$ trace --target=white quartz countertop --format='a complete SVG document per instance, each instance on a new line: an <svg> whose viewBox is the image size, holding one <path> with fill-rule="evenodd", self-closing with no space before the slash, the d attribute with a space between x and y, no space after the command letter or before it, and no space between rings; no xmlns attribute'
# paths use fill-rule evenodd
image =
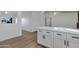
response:
<svg viewBox="0 0 79 59"><path fill-rule="evenodd" d="M74 29L62 27L38 27L38 29L50 30L55 31L65 32L70 33L79 34L79 29Z"/></svg>

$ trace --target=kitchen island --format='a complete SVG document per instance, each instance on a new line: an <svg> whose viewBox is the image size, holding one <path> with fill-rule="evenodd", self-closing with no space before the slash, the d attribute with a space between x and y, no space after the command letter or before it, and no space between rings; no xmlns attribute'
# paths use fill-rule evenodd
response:
<svg viewBox="0 0 79 59"><path fill-rule="evenodd" d="M79 48L79 30L78 29L74 29L61 27L39 27L37 33L37 43L42 45L46 47L55 48Z"/></svg>

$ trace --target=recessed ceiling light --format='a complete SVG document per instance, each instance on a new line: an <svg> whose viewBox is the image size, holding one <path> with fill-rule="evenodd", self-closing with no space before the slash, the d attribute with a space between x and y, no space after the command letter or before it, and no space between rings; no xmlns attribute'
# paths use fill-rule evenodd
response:
<svg viewBox="0 0 79 59"><path fill-rule="evenodd" d="M54 12L54 15L58 14L56 13L58 12Z"/></svg>
<svg viewBox="0 0 79 59"><path fill-rule="evenodd" d="M7 10L6 12L5 10L5 14L8 14Z"/></svg>

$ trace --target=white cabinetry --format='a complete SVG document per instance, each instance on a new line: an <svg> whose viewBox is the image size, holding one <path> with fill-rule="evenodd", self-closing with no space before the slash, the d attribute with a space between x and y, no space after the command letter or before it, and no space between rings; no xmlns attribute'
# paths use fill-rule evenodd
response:
<svg viewBox="0 0 79 59"><path fill-rule="evenodd" d="M61 48L79 48L79 30L77 30L75 31L76 30L72 31L68 30L70 29L64 30L66 29L62 30L58 30L57 28L47 28L47 29L44 27L40 29L39 28L38 33L37 42L42 45L46 46L47 47Z"/></svg>
<svg viewBox="0 0 79 59"><path fill-rule="evenodd" d="M67 34L68 47L71 48L79 48L79 35L77 34Z"/></svg>
<svg viewBox="0 0 79 59"><path fill-rule="evenodd" d="M67 48L65 47L70 48L79 48L79 35L77 34L71 34L67 33L69 34L63 33L54 32L54 48ZM67 36L66 37L66 35L67 35Z"/></svg>
<svg viewBox="0 0 79 59"><path fill-rule="evenodd" d="M64 44L65 40L57 39L55 39L54 42L54 48L66 48L66 46Z"/></svg>
<svg viewBox="0 0 79 59"><path fill-rule="evenodd" d="M65 47L70 48L79 48L79 35L77 34L73 34L65 33L61 32L63 33L55 32L54 33L54 48L67 48Z"/></svg>
<svg viewBox="0 0 79 59"><path fill-rule="evenodd" d="M47 47L53 47L53 32L48 30L39 30L38 33L38 40L37 41L38 43Z"/></svg>
<svg viewBox="0 0 79 59"><path fill-rule="evenodd" d="M54 32L54 48L65 48L66 46L66 33L60 32Z"/></svg>

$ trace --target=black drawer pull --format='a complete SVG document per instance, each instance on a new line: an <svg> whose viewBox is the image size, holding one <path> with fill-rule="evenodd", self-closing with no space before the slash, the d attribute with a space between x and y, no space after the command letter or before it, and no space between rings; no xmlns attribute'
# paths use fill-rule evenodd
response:
<svg viewBox="0 0 79 59"><path fill-rule="evenodd" d="M56 34L60 36L63 34Z"/></svg>
<svg viewBox="0 0 79 59"><path fill-rule="evenodd" d="M67 41L67 46L69 46L69 41Z"/></svg>
<svg viewBox="0 0 79 59"><path fill-rule="evenodd" d="M45 35L43 35L42 38L45 39Z"/></svg>
<svg viewBox="0 0 79 59"><path fill-rule="evenodd" d="M45 33L49 33L51 32L47 32Z"/></svg>
<svg viewBox="0 0 79 59"><path fill-rule="evenodd" d="M79 39L79 37L76 37L72 36L72 38Z"/></svg>
<svg viewBox="0 0 79 59"><path fill-rule="evenodd" d="M64 45L66 45L66 40L64 40Z"/></svg>

